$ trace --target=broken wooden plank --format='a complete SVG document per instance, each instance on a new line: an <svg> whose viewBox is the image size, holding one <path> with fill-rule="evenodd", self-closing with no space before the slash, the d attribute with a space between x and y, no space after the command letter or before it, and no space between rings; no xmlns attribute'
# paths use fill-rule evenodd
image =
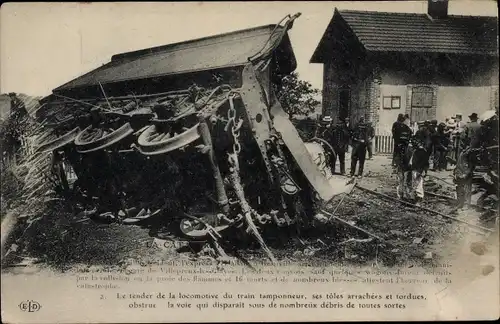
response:
<svg viewBox="0 0 500 324"><path fill-rule="evenodd" d="M431 196L444 199L451 200L456 200L456 198L451 196L449 196L438 194L431 192L425 192L425 194Z"/></svg>
<svg viewBox="0 0 500 324"><path fill-rule="evenodd" d="M339 245L342 245L353 242L358 243L368 243L373 241L373 237L371 237L367 239L359 239L351 238L347 240L340 242Z"/></svg>
<svg viewBox="0 0 500 324"><path fill-rule="evenodd" d="M322 210L322 212L328 215L332 218L337 220L338 221L355 229L368 235L381 241L385 241L382 238L366 230L361 228L342 219L324 210Z"/></svg>
<svg viewBox="0 0 500 324"><path fill-rule="evenodd" d="M455 184L453 183L448 182L445 180L433 175L429 174L426 176L429 176L431 178L441 181L441 182L451 186L455 187Z"/></svg>

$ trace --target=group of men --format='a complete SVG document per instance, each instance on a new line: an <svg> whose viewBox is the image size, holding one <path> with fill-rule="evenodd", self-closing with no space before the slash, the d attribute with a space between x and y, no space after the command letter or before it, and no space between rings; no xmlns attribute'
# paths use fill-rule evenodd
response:
<svg viewBox="0 0 500 324"><path fill-rule="evenodd" d="M397 194L400 199L411 201L418 204L424 198L423 180L428 170L439 171L447 170L448 162L448 154L452 149L456 149L457 165L456 170L462 170L459 166L462 153L481 146L487 136L483 130L485 126L479 123L477 113L469 115L470 122L466 124L462 122L460 114L441 123L436 120L420 121L412 129L409 115L400 114L392 128L394 143L393 166L398 178ZM335 174L336 162L338 158L340 166L340 174L345 175L345 156L350 145L352 146L350 176L362 177L367 152L370 160L373 153L373 141L375 134L372 124L361 117L354 127L350 127L345 119L341 119L334 125L329 117L323 119L324 128L317 134L330 144L334 152L327 160L333 174ZM457 191L461 192L461 178L458 177Z"/></svg>
<svg viewBox="0 0 500 324"><path fill-rule="evenodd" d="M472 187L474 172L477 171L476 167L481 166L483 170L478 173L479 178L477 183L479 191L483 191L477 203L482 204L487 197L491 195L496 195L498 200L498 170L499 166L498 157L498 107L495 112L486 117L479 123L476 114L464 128L462 133L460 133L456 166L453 173L457 196L458 206L460 208L471 203Z"/></svg>
<svg viewBox="0 0 500 324"><path fill-rule="evenodd" d="M375 136L374 128L370 122L365 122L364 116L360 118L354 127L350 127L345 119L340 119L338 123L333 126L331 119L327 117L323 119L324 128L320 132L319 136L328 142L332 146L334 153L328 158L332 174L335 174L337 157L340 165L340 174L346 175L345 164L345 155L348 151L349 145L352 147L351 160L350 176L362 177L367 153L370 160L373 155L373 140ZM356 167L358 172L356 173Z"/></svg>
<svg viewBox="0 0 500 324"><path fill-rule="evenodd" d="M422 143L432 161L432 169L439 171L447 169L447 160L446 156L452 142L450 126L442 122L438 124L437 120L427 121L422 121L417 123L417 127L412 129L410 126L409 121L410 120L408 115L399 114L398 118L392 127L392 133L394 141L393 160L392 167L397 167L398 162L396 158L398 153L398 145L406 144L406 137L415 135ZM412 134L407 136L406 133ZM401 135L404 137L400 139Z"/></svg>
<svg viewBox="0 0 500 324"><path fill-rule="evenodd" d="M400 114L396 122L393 124L392 131L394 143L393 166L400 182L397 191L399 198L407 200L411 200L417 203L424 197L423 183L423 179L430 167L430 160L432 160L432 170L439 171L446 170L448 162L448 152L453 148L457 150L456 154L458 157L460 152L470 147L474 148L480 145L480 131L481 126L478 122L478 115L474 113L469 116L470 122L466 124L462 123L458 115L455 121L447 120L446 123L442 122L438 124L437 120L417 122L418 128L414 131L410 126L410 119L408 115ZM451 145L457 138L459 145Z"/></svg>

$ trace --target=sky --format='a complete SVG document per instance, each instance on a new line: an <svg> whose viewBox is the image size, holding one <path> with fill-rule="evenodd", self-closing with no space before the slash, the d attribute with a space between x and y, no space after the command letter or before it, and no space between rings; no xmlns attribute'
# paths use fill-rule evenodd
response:
<svg viewBox="0 0 500 324"><path fill-rule="evenodd" d="M115 3L6 3L0 9L0 93L19 92L37 96L49 95L53 89L108 62L114 54L198 38L241 29L277 23L288 14L302 13L289 33L298 64L297 71L302 79L309 81L315 87L322 89L322 65L308 63L333 14L335 7L342 9L395 12L409 12L426 13L428 1L420 1L292 2L271 2L222 2ZM460 15L482 15L497 16L497 2L493 0L450 0L449 13Z"/></svg>

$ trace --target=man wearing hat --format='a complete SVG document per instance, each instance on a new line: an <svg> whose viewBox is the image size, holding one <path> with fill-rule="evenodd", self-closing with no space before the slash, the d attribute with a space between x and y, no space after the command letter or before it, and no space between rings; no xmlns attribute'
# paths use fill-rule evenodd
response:
<svg viewBox="0 0 500 324"><path fill-rule="evenodd" d="M367 146L368 158L370 161L373 157L373 140L375 136L375 130L372 123L371 122L367 122L367 135L368 139Z"/></svg>
<svg viewBox="0 0 500 324"><path fill-rule="evenodd" d="M453 117L447 117L445 122L446 128L446 133L451 136L451 134L453 131L456 125L456 123Z"/></svg>
<svg viewBox="0 0 500 324"><path fill-rule="evenodd" d="M404 199L409 198L411 191L411 171L409 167L409 160L407 157L407 153L410 141L412 137L413 132L411 128L405 123L401 122L398 127L395 134L395 150L396 154L395 157L396 173L398 180L398 185L396 189L397 194L400 199ZM401 119L405 119L403 115L401 115Z"/></svg>
<svg viewBox="0 0 500 324"><path fill-rule="evenodd" d="M479 147L480 143L480 136L479 131L481 126L478 122L478 117L477 113L473 113L469 116L470 122L466 125L465 125L463 133L461 134L462 146L464 148L470 147L475 148Z"/></svg>
<svg viewBox="0 0 500 324"><path fill-rule="evenodd" d="M392 134L394 143L393 145L393 149L392 166L395 167L397 166L397 161L396 163L397 157L397 146L399 139L399 131L404 121L404 115L401 113L397 116L397 120L393 123L392 128Z"/></svg>
<svg viewBox="0 0 500 324"><path fill-rule="evenodd" d="M324 138L324 134L327 129L327 127L331 122L331 117L329 116L323 116L319 121L316 129L315 136L320 138Z"/></svg>
<svg viewBox="0 0 500 324"><path fill-rule="evenodd" d="M424 197L423 179L426 174L429 167L429 154L426 148L426 143L427 137L426 133L427 129L425 121L424 123L420 123L420 128L412 138L407 150L406 159L408 162L408 167L411 173L411 188L409 197L418 205Z"/></svg>
<svg viewBox="0 0 500 324"><path fill-rule="evenodd" d="M352 134L352 143L351 164L351 168L350 173L351 177L355 176L355 172L357 163L359 162L358 177L362 177L363 173L367 149L368 135L368 126L365 122L364 117L360 117L358 122L351 132Z"/></svg>
<svg viewBox="0 0 500 324"><path fill-rule="evenodd" d="M437 129L438 123L436 119L432 119L434 120L431 120L428 127L429 133L429 144L428 151L431 158L432 156L433 164L433 169L434 171L437 167L438 161L437 163L435 148L437 144L437 136L436 138L437 133Z"/></svg>
<svg viewBox="0 0 500 324"><path fill-rule="evenodd" d="M434 160L433 169L437 169L439 171L447 169L447 160L446 156L450 143L450 139L448 135L445 130L446 130L446 124L442 122L438 125L436 133L434 135L434 139L433 143L434 149Z"/></svg>
<svg viewBox="0 0 500 324"><path fill-rule="evenodd" d="M317 127L315 131L315 135L313 136L324 139L328 141L328 140L324 137L328 135L327 132L328 128L329 130L329 125L331 125L331 117L329 116L323 116L319 121Z"/></svg>
<svg viewBox="0 0 500 324"><path fill-rule="evenodd" d="M324 116L322 120L325 125L330 124L332 121L332 117L330 116Z"/></svg>
<svg viewBox="0 0 500 324"><path fill-rule="evenodd" d="M413 136L412 141L414 147L418 147L423 149L427 155L427 163L420 162L424 166L423 169L426 175L429 165L429 159L430 153L429 151L431 139L430 140L429 129L430 121L425 122L421 121L416 124L418 124L418 129ZM422 156L423 153L419 153L419 156Z"/></svg>
<svg viewBox="0 0 500 324"><path fill-rule="evenodd" d="M321 129L318 133L319 137L320 137L326 141L327 141L331 146L334 139L334 130L332 126L332 120L331 116L326 116L322 118L322 122ZM325 154L326 163L331 169L332 174L333 174L335 167L335 156L331 156L331 154L326 153L328 154Z"/></svg>
<svg viewBox="0 0 500 324"><path fill-rule="evenodd" d="M421 142L424 144L425 144L427 135L427 128L425 122L426 121L418 121L417 124L417 130L414 135L414 138L416 138Z"/></svg>
<svg viewBox="0 0 500 324"><path fill-rule="evenodd" d="M431 152L432 145L431 134L431 120L427 120L423 122L423 127L419 126L419 128L417 132L421 130L420 135L424 145L427 152Z"/></svg>
<svg viewBox="0 0 500 324"><path fill-rule="evenodd" d="M333 136L331 144L339 160L340 168L340 174L345 175L345 154L347 150L350 138L349 129L345 120L341 118L338 123L334 126L333 131ZM332 163L332 173L335 173L336 162L336 158L334 155Z"/></svg>

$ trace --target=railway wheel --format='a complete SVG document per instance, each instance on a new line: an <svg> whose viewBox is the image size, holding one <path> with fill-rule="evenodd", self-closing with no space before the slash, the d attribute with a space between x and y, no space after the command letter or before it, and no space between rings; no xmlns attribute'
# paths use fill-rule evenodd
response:
<svg viewBox="0 0 500 324"><path fill-rule="evenodd" d="M101 150L114 144L118 142L127 137L133 133L133 129L129 123L126 123L117 129L100 127L95 127L91 125L86 128L76 136L75 140L75 144L78 152L83 153L87 153L96 151Z"/></svg>
<svg viewBox="0 0 500 324"><path fill-rule="evenodd" d="M197 140L200 136L198 132L199 121L197 115L194 113L179 118L179 119L172 121L163 121L159 120L153 121L154 124L150 126L139 135L138 142L138 148L141 153L147 155L155 155L167 153L183 147Z"/></svg>

